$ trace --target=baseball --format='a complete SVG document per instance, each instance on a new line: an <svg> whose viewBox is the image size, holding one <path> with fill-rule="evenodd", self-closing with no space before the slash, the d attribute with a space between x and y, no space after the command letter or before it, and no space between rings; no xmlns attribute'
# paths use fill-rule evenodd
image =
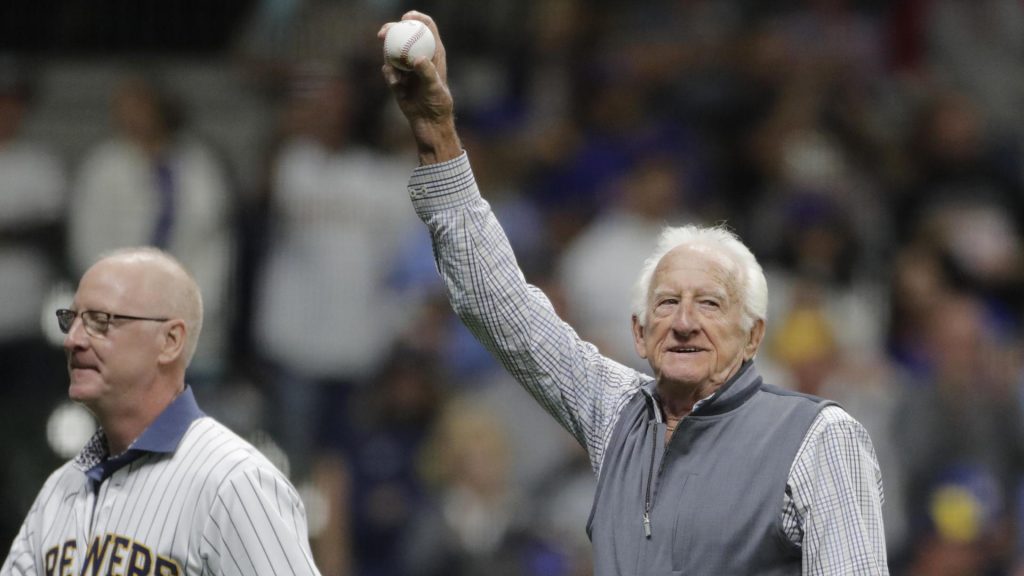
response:
<svg viewBox="0 0 1024 576"><path fill-rule="evenodd" d="M384 55L386 62L399 69L406 71L411 70L413 61L418 57L432 58L435 51L435 38L427 26L418 20L402 20L391 25L387 30L384 43Z"/></svg>

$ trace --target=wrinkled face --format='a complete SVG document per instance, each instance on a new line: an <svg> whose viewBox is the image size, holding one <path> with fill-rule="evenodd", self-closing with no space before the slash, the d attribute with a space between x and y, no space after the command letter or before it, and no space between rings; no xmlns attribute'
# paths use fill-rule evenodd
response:
<svg viewBox="0 0 1024 576"><path fill-rule="evenodd" d="M151 321L113 320L105 335L91 334L86 331L82 319L78 316L62 343L67 356L70 381L69 397L96 412L115 412L118 407L130 405L146 394L146 385L154 380L161 346L164 323ZM93 310L116 314L146 317L157 317L152 304L146 305L146 293L156 290L153 286L147 286L138 267L115 260L104 260L95 265L83 276L71 306L74 311ZM148 301L160 302L150 294Z"/></svg>
<svg viewBox="0 0 1024 576"><path fill-rule="evenodd" d="M676 248L664 256L654 271L648 296L647 323L642 327L634 317L633 327L635 346L638 353L649 362L659 383L675 383L699 387L720 385L737 372L744 360L753 358L763 334L763 321L759 320L748 331L743 328L744 312L737 265L725 256L699 246Z"/></svg>

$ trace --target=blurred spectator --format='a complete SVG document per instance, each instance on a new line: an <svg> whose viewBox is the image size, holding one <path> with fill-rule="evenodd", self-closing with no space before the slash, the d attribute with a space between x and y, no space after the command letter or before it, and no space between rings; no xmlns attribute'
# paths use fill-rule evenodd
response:
<svg viewBox="0 0 1024 576"><path fill-rule="evenodd" d="M223 377L229 345L228 335L232 316L232 286L234 267L234 197L225 163L212 148L186 129L178 102L153 79L138 75L127 77L114 88L111 111L115 134L92 148L79 167L70 204L68 249L75 272L81 273L103 253L118 247L148 245L163 248L182 261L194 274L204 296L204 325L198 352L190 369L189 379L192 384L214 383Z"/></svg>
<svg viewBox="0 0 1024 576"><path fill-rule="evenodd" d="M1001 160L1002 139L993 131L995 124L968 94L959 90L935 89L925 95L909 136L909 149L911 153L911 175L908 183L896 198L896 214L904 232L913 233L919 229L923 218L934 208L945 205L986 206L1008 217L1013 227L1020 227L1024 222L1024 196L1021 186L1018 162L1014 161L1008 165Z"/></svg>
<svg viewBox="0 0 1024 576"><path fill-rule="evenodd" d="M994 514L1001 528L999 545L988 549L986 562L1008 570L1012 539L1007 531L1013 507L1004 505L1002 500L1015 493L1015 488L1024 471L1024 420L1016 397L1015 382L1007 378L1016 377L1017 371L1007 370L1006 361L1020 354L1000 352L1008 345L1019 346L1016 342L1006 342L990 322L984 307L976 297L965 294L950 294L939 299L930 313L930 322L924 334L924 357L928 360L926 378L913 386L905 404L899 411L900 417L896 436L906 473L908 502L911 517L918 517L928 509L929 488L947 470L966 466L990 476L1001 499L994 506Z"/></svg>
<svg viewBox="0 0 1024 576"><path fill-rule="evenodd" d="M937 91L926 98L911 135L911 177L893 201L903 241L934 253L945 281L956 288L976 293L984 299L986 305L1007 329L1019 331L1024 310L1024 236L1024 186L999 161L998 144L982 110L961 91Z"/></svg>
<svg viewBox="0 0 1024 576"><path fill-rule="evenodd" d="M541 147L560 146L558 152L540 155L532 170L529 184L531 196L548 216L546 223L553 247L562 250L614 197L614 185L645 159L652 158L671 163L695 160L700 155L699 144L687 125L663 113L654 104L655 95L652 88L644 85L636 78L615 75L614 71L599 69L583 78L579 90L586 95L572 123L564 126L554 134L556 140ZM697 162L690 162L687 167L696 174L700 167Z"/></svg>
<svg viewBox="0 0 1024 576"><path fill-rule="evenodd" d="M417 346L433 348L440 356L451 379L450 384L457 387L486 387L495 372L503 373L493 356L486 351L451 311L433 257L430 239L418 224L405 231L388 279L389 286L399 293L407 309L417 309L430 319L407 326L405 340L416 341ZM532 281L545 281L550 274L555 251L551 244L551 236L544 224L544 214L536 202L523 192L524 162L517 140L469 128L461 136L464 147L473 151L478 182L489 188L488 199L512 243L522 256L525 272ZM426 332L437 333L433 338L422 337ZM407 144L409 140L403 132L402 142Z"/></svg>
<svg viewBox="0 0 1024 576"><path fill-rule="evenodd" d="M380 52L372 37L383 21L393 18L398 9L392 1L357 0L340 2L336 0L257 0L246 3L248 13L239 26L239 33L230 50L245 72L256 82L256 86L273 94L286 92L294 74L306 62L332 61L340 56L352 59Z"/></svg>
<svg viewBox="0 0 1024 576"><path fill-rule="evenodd" d="M404 573L410 576L458 576L560 574L561 563L555 551L532 533L529 522L533 514L520 492L510 479L510 455L504 432L494 414L474 403L455 400L446 405L422 460L426 477L434 488L432 500L412 521L403 553Z"/></svg>
<svg viewBox="0 0 1024 576"><path fill-rule="evenodd" d="M627 77L642 87L641 91L652 95L651 103L660 113L704 127L713 127L732 98L728 93L734 86L735 78L731 71L737 60L745 15L749 8L738 2L723 2L715 0L693 0L682 2L671 0L656 0L645 3L643 11L627 4L613 4L606 10L592 17L604 38L595 46L600 66L606 67L608 74Z"/></svg>
<svg viewBox="0 0 1024 576"><path fill-rule="evenodd" d="M32 108L32 83L26 63L9 56L0 57L0 404L8 408L0 422L0 436L9 439L0 443L0 458L5 464L0 472L0 542L11 542L18 528L18 517L24 517L34 497L30 490L58 463L45 444L46 415L63 393L64 372L61 352L47 343L42 328L42 321L52 321L53 310L45 309L47 294L62 277L64 219L66 208L66 175L61 161L43 144L28 140L23 133L23 123Z"/></svg>
<svg viewBox="0 0 1024 576"><path fill-rule="evenodd" d="M415 164L404 157L383 155L355 141L350 130L359 113L350 84L334 71L314 67L296 74L287 113L291 132L274 159L266 228L267 252L257 279L253 333L260 355L271 364L271 429L287 453L293 455L293 470L302 478L320 441L324 419L344 410L345 399L353 388L363 384L377 369L412 312L390 298L385 279L396 256L397 245L415 219L403 193L408 173Z"/></svg>
<svg viewBox="0 0 1024 576"><path fill-rule="evenodd" d="M551 485L560 484L562 480L561 475L567 472L571 474L575 471L566 469L577 460L580 449L578 442L545 412L519 384L502 371L494 370L479 387L462 393L460 397L495 414L499 426L505 433L510 456L509 477L511 482L526 495L532 497L550 493ZM577 529L585 525L589 512L589 508L582 517L576 517L578 523L572 526ZM589 478L594 480L592 471L588 466ZM593 495L593 485L591 485L590 502Z"/></svg>
<svg viewBox="0 0 1024 576"><path fill-rule="evenodd" d="M646 258L654 247L663 226L667 223L682 225L692 218L684 211L687 191L686 170L675 158L655 158L638 163L619 178L615 184L608 203L599 215L584 228L563 251L559 266L559 279L565 294L566 311L583 338L593 343L606 355L624 364L643 370L649 369L645 360L637 355L629 325L633 285Z"/></svg>
<svg viewBox="0 0 1024 576"><path fill-rule="evenodd" d="M1004 329L1020 329L1021 314L1024 310L1024 241L1019 228L1009 215L997 206L975 199L964 199L933 206L923 217L919 230L925 242L931 242L943 258L949 280L956 287L974 292L984 300L991 313L996 316Z"/></svg>
<svg viewBox="0 0 1024 576"><path fill-rule="evenodd" d="M401 565L400 534L424 505L425 489L417 465L418 457L439 413L446 384L436 358L431 353L398 346L390 353L370 386L360 388L343 413L336 415L327 434L325 452L314 465L313 480L328 497L328 520L325 530L314 539L314 551L318 565L325 575L400 576L404 574Z"/></svg>
<svg viewBox="0 0 1024 576"><path fill-rule="evenodd" d="M916 376L926 377L929 363L925 338L933 323L932 318L934 311L951 290L941 255L932 246L918 243L903 248L893 259L893 275L889 289L890 303L888 310L888 329L886 346L889 357Z"/></svg>
<svg viewBox="0 0 1024 576"><path fill-rule="evenodd" d="M21 343L43 345L41 319L44 298L52 286L62 275L64 219L67 199L67 180L61 160L44 145L26 140L22 133L23 123L30 110L32 90L25 65L11 57L3 57L0 61L0 268L4 272L0 279L0 293L4 294L0 307L0 341L5 366L30 368L31 364L12 361L20 357L16 354L8 356L8 348Z"/></svg>
<svg viewBox="0 0 1024 576"><path fill-rule="evenodd" d="M7 386L18 387L24 377L30 382L39 350L27 355L33 361L26 362L22 353L45 347L41 324L44 301L53 284L62 277L64 220L67 197L67 183L63 163L44 145L26 140L22 133L23 123L31 104L31 85L24 64L8 56L0 59L0 269L3 273L0 277L0 363L7 371Z"/></svg>
<svg viewBox="0 0 1024 576"><path fill-rule="evenodd" d="M526 137L536 146L528 148L535 157L551 161L551 157L560 155L565 133L572 131L577 79L581 70L580 63L588 60L588 49L596 15L593 11L586 10L583 0L551 0L543 2L533 2L526 23L529 40L525 47L528 66L524 67L523 109Z"/></svg>
<svg viewBox="0 0 1024 576"><path fill-rule="evenodd" d="M923 14L927 53L928 71L943 83L955 86L965 91L984 108L999 131L1019 135L1024 126L1024 79L1019 72L1024 63L1024 4L1016 0L976 0L969 2L954 0L931 0Z"/></svg>
<svg viewBox="0 0 1024 576"><path fill-rule="evenodd" d="M778 217L778 224L767 229L774 230L773 239L764 243L773 256L764 268L772 297L769 302L769 328L765 344L770 349L773 338L773 324L777 329L791 312L800 310L808 301L823 310L831 326L842 326L842 330L835 333L836 346L860 360L878 357L884 349L884 326L888 303L884 285L866 270L862 262L863 245L850 223L849 212L830 197L808 194L779 199L777 207L765 206L761 212L764 222Z"/></svg>
<svg viewBox="0 0 1024 576"><path fill-rule="evenodd" d="M561 574L567 576L588 576L594 573L593 558L589 536L581 526L585 526L590 515L597 482L586 453L579 444L572 441L573 452L562 461L562 466L552 471L546 479L532 492L531 505L536 511L533 522L534 532L556 553L548 557L558 559L551 569L536 571L540 575Z"/></svg>
<svg viewBox="0 0 1024 576"><path fill-rule="evenodd" d="M747 213L752 245L769 260L789 259L789 267L821 266L820 260L830 260L830 270L803 270L810 273L831 275L830 281L855 282L860 276L877 270L891 241L891 223L883 201L881 177L867 168L848 141L853 137L866 150L859 153L869 157L876 155L876 143L865 136L853 136L838 128L830 92L839 89L827 72L816 70L806 77L789 77L781 87L773 106L753 130L748 140L751 159L757 174L757 199ZM802 249L816 250L814 241L803 244L798 237L821 231L833 241L817 248L823 254L807 259L814 254L796 252ZM828 246L846 253L828 255ZM870 102L858 102L856 106L868 106Z"/></svg>
<svg viewBox="0 0 1024 576"><path fill-rule="evenodd" d="M959 466L940 472L929 488L919 515L918 541L907 572L912 576L967 576L1008 574L1005 563L999 562L1000 548L1005 546L1007 537L1005 519L1001 517L1004 496L997 482L982 469Z"/></svg>

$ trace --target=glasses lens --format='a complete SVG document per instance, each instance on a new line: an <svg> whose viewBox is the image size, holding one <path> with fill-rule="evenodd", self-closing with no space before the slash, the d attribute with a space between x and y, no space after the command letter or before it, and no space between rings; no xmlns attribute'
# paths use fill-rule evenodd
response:
<svg viewBox="0 0 1024 576"><path fill-rule="evenodd" d="M108 330L110 322L110 315L104 312L92 311L83 311L82 316L84 325L87 331L94 335L105 335Z"/></svg>
<svg viewBox="0 0 1024 576"><path fill-rule="evenodd" d="M68 309L58 309L56 313L60 330L66 334L70 331L72 325L77 314L73 311Z"/></svg>

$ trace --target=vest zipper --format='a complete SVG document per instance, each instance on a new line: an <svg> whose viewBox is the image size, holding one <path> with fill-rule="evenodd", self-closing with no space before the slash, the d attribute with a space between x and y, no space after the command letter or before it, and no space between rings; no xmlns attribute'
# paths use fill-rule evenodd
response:
<svg viewBox="0 0 1024 576"><path fill-rule="evenodd" d="M647 539L651 539L652 533L650 518L651 498L651 493L654 471L655 456L657 449L657 434L651 434L652 442L652 446L647 484L646 484L643 521L644 532ZM656 406L653 406L653 399L650 399L653 408L657 410Z"/></svg>

